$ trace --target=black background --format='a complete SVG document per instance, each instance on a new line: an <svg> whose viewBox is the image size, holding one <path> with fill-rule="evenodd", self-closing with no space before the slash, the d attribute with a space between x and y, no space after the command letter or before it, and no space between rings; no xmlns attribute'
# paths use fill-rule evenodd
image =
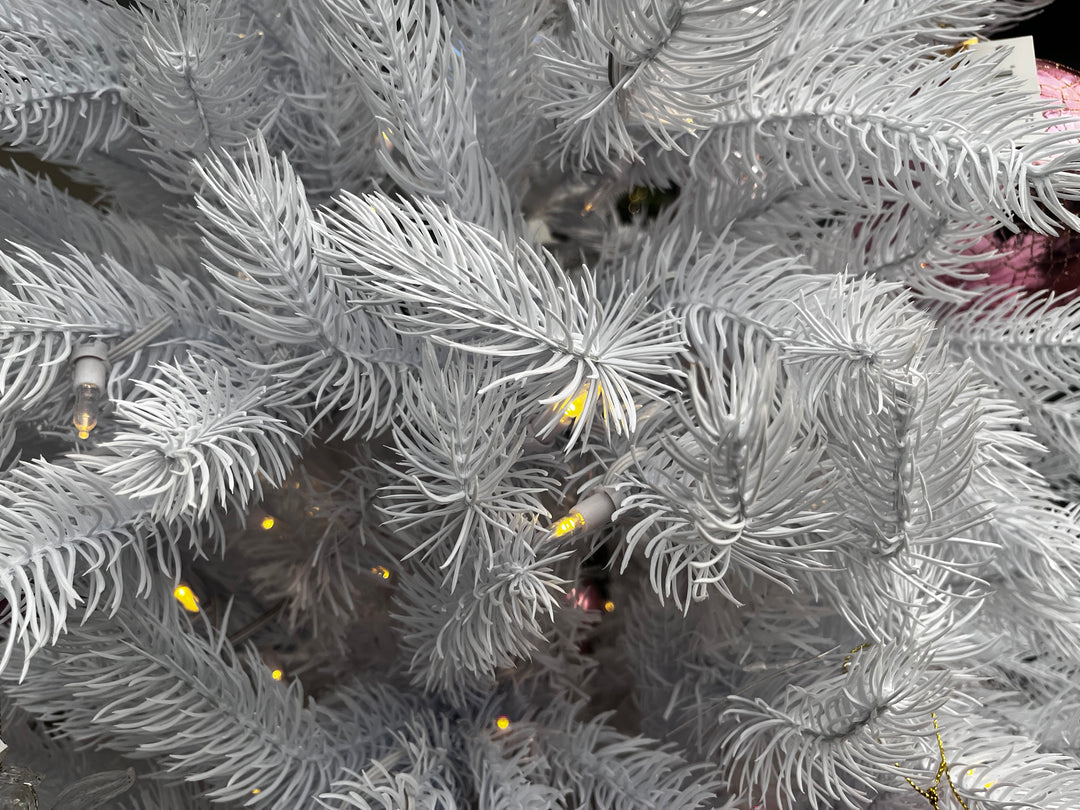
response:
<svg viewBox="0 0 1080 810"><path fill-rule="evenodd" d="M1036 57L1047 59L1075 69L1080 70L1080 28L1075 24L1080 15L1080 4L1075 0L1057 0L1037 16L1012 29L999 33L995 38L1030 35L1034 37L1034 46Z"/></svg>

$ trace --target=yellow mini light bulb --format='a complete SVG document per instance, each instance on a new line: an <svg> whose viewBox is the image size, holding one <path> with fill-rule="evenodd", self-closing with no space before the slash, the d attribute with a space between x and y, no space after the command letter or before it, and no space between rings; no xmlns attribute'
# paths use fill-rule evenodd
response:
<svg viewBox="0 0 1080 810"><path fill-rule="evenodd" d="M104 391L107 381L107 354L104 343L99 340L80 345L73 353L73 387L75 399L72 423L77 428L79 439L86 439L97 424Z"/></svg>
<svg viewBox="0 0 1080 810"><path fill-rule="evenodd" d="M604 603L603 607L604 611L609 613L614 611L615 605L612 600L609 600Z"/></svg>
<svg viewBox="0 0 1080 810"><path fill-rule="evenodd" d="M390 571L383 566L377 566L370 569L373 573L375 573L379 576L385 580L390 578Z"/></svg>
<svg viewBox="0 0 1080 810"><path fill-rule="evenodd" d="M174 589L174 596L187 611L194 613L199 612L199 600L188 586L181 584Z"/></svg>
<svg viewBox="0 0 1080 810"><path fill-rule="evenodd" d="M274 680L279 681L283 680L283 673L282 669L277 668L272 671L271 676Z"/></svg>
<svg viewBox="0 0 1080 810"><path fill-rule="evenodd" d="M501 730L506 730L510 725L510 719L505 715L500 715L495 722L496 727Z"/></svg>
<svg viewBox="0 0 1080 810"><path fill-rule="evenodd" d="M95 384L80 384L76 389L76 394L73 423L77 430L80 439L87 439L98 422L98 402L100 398L100 390Z"/></svg>
<svg viewBox="0 0 1080 810"><path fill-rule="evenodd" d="M265 530L269 530L273 528L275 524L275 518L268 515L261 520L260 526Z"/></svg>
<svg viewBox="0 0 1080 810"><path fill-rule="evenodd" d="M557 521L552 527L552 533L556 538L560 538L585 527L585 521L583 516L579 512L574 512Z"/></svg>
<svg viewBox="0 0 1080 810"><path fill-rule="evenodd" d="M584 385L578 393L564 401L555 407L555 410L560 413L559 425L564 427L570 424L583 413L588 396L589 389L588 385Z"/></svg>

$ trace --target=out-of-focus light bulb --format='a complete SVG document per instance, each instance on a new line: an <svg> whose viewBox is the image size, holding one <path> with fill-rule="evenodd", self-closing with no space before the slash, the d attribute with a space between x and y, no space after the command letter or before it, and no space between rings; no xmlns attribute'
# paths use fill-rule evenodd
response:
<svg viewBox="0 0 1080 810"><path fill-rule="evenodd" d="M607 600L603 606L604 611L609 613L614 611L615 605L612 600Z"/></svg>
<svg viewBox="0 0 1080 810"><path fill-rule="evenodd" d="M188 586L181 584L174 589L174 596L182 605L188 611L194 613L199 612L199 600Z"/></svg>
<svg viewBox="0 0 1080 810"><path fill-rule="evenodd" d="M390 579L390 571L383 566L377 566L369 569L385 580Z"/></svg>
<svg viewBox="0 0 1080 810"><path fill-rule="evenodd" d="M275 518L268 515L261 520L260 526L265 530L269 530L273 528L275 524Z"/></svg>
<svg viewBox="0 0 1080 810"><path fill-rule="evenodd" d="M496 727L501 730L506 730L510 725L510 719L505 715L500 715L495 722Z"/></svg>
<svg viewBox="0 0 1080 810"><path fill-rule="evenodd" d="M579 512L574 512L557 521L552 527L552 533L556 538L560 538L585 527L585 521L583 516Z"/></svg>
<svg viewBox="0 0 1080 810"><path fill-rule="evenodd" d="M284 673L281 669L277 668L272 671L271 676L275 681L281 681Z"/></svg>

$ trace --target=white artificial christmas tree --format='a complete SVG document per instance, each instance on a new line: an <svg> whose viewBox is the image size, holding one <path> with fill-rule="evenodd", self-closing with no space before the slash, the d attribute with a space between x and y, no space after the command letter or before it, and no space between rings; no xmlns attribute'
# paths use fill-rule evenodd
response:
<svg viewBox="0 0 1080 810"><path fill-rule="evenodd" d="M1080 797L1080 496L1079 301L1068 295L999 282L986 240L1080 230L1080 146L1072 129L1051 127L1016 48L984 44L1047 3L1025 0L0 0L0 119L8 157L0 188L0 430L1 804L46 808L595 808L927 808L1068 810Z"/></svg>

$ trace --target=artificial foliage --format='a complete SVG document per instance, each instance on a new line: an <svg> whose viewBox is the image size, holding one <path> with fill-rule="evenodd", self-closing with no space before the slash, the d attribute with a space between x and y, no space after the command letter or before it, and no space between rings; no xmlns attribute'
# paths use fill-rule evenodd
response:
<svg viewBox="0 0 1080 810"><path fill-rule="evenodd" d="M2 620L0 794L11 807L436 809L611 808L1066 810L1080 797L1080 393L1080 302L1065 279L994 272L1015 244L1080 231L1080 139L985 42L1047 4L1034 0L0 0L0 174L0 616ZM107 376L83 439L73 424L73 359L95 340Z"/></svg>

